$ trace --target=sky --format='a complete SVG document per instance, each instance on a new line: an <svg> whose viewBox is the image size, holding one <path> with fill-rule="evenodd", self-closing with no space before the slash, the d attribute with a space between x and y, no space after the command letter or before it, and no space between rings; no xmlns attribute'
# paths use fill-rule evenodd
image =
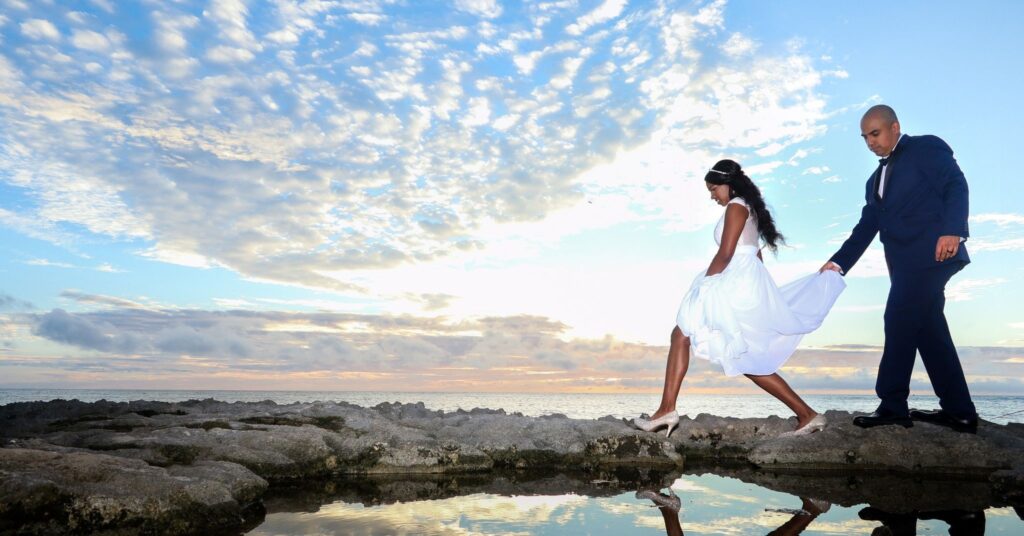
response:
<svg viewBox="0 0 1024 536"><path fill-rule="evenodd" d="M970 184L970 265L948 285L946 312L973 393L1024 395L1024 284L1020 283L1024 230L1023 188L1011 162L1014 129L1024 121L1017 93L1024 82L1021 2L876 2L757 1L629 2L624 0L519 2L350 0L90 1L0 0L0 387L555 392L660 392L669 335L682 294L715 253L712 230L723 210L709 199L702 176L719 158L735 158L761 188L787 244L765 264L780 284L812 272L830 258L858 219L866 179L878 164L860 139L859 118L870 105L886 102L896 110L905 134L937 134L949 143ZM847 275L847 288L821 329L807 336L781 373L802 393L871 393L882 343L882 313L888 282L878 241ZM683 392L751 392L752 384L695 360ZM931 393L920 363L911 386L916 394Z"/></svg>

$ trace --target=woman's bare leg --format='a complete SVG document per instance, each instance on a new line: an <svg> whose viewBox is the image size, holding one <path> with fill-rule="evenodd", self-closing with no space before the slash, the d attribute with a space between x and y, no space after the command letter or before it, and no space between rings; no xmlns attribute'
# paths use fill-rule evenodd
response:
<svg viewBox="0 0 1024 536"><path fill-rule="evenodd" d="M683 536L683 531L680 524L679 517L679 513L670 509L665 507L659 508L664 520L667 536Z"/></svg>
<svg viewBox="0 0 1024 536"><path fill-rule="evenodd" d="M676 401L683 380L688 369L690 341L688 337L684 336L677 325L670 334L670 348L668 354L663 392L660 406L651 418L656 418L676 410Z"/></svg>
<svg viewBox="0 0 1024 536"><path fill-rule="evenodd" d="M800 398L793 390L783 378L776 373L768 375L755 375L747 374L746 376L752 380L758 386L782 402L794 412L798 419L798 428L804 425L818 414Z"/></svg>

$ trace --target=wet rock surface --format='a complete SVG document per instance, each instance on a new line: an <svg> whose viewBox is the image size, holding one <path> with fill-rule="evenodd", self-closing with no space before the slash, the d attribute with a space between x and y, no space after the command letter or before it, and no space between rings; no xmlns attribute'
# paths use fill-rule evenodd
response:
<svg viewBox="0 0 1024 536"><path fill-rule="evenodd" d="M130 403L61 401L0 405L0 498L0 531L45 532L56 527L69 531L193 533L245 526L275 489L286 489L307 481L326 482L327 487L343 482L387 481L388 475L403 475L402 483L391 486L415 495L446 492L442 484L449 476L552 470L595 476L568 481L568 488L586 494L584 482L638 482L634 479L595 477L635 470L680 472L684 466L738 465L751 474L790 476L757 477L782 488L796 486L792 475L818 475L822 487L839 485L843 477L881 483L880 475L895 473L927 479L955 478L979 488L970 494L983 502L1017 504L1024 494L1024 426L982 423L977 435L961 434L930 424L919 424L909 429L889 426L865 430L853 426L849 412L827 412L830 425L822 432L802 437L779 437L795 426L795 418L738 419L703 415L683 419L672 437L635 430L620 419L577 420L558 415L537 418L486 409L450 412L432 411L420 404L386 404L365 408L345 403L321 402L280 405L273 402L242 403L196 400L178 403L135 401ZM410 475L436 475L422 478L423 486L412 486ZM843 503L874 485L864 484Z"/></svg>

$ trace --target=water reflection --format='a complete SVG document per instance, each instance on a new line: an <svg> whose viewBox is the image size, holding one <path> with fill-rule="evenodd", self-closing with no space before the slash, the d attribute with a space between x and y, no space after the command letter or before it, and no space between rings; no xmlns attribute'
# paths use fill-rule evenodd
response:
<svg viewBox="0 0 1024 536"><path fill-rule="evenodd" d="M917 534L918 520L938 520L948 524L948 531L951 536L972 536L985 534L986 517L984 511L948 510L942 510L929 512L897 513L887 512L877 507L866 507L859 511L859 515L862 519L878 521L882 524L878 533L895 536L912 536Z"/></svg>
<svg viewBox="0 0 1024 536"><path fill-rule="evenodd" d="M976 504L977 500L961 497L973 485L968 482L932 482L878 476L867 479L886 481L874 488L852 477L794 477L745 470L725 475L706 473L621 472L597 476L568 474L422 477L415 479L367 479L277 490L266 502L268 515L250 535L348 534L401 535L467 535L474 534L535 535L715 534L734 535L757 534L875 535L948 534L1024 534L1024 523L1016 510L994 502L969 510L939 506ZM786 492L801 479L816 495ZM928 493L942 488L960 490L961 498L950 501L956 494ZM837 483L829 478L840 478L844 487L826 493L826 488ZM717 473L729 472L715 467Z"/></svg>

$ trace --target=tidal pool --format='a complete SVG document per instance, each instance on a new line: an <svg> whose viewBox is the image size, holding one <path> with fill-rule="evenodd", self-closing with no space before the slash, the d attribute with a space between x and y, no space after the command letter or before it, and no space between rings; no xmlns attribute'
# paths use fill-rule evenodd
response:
<svg viewBox="0 0 1024 536"><path fill-rule="evenodd" d="M923 480L889 475L859 476L780 475L743 469L719 470L714 473L692 471L680 474L620 471L609 475L522 474L394 479L374 479L321 483L316 486L275 490L266 502L267 512L263 522L246 533L254 536L287 535L583 535L704 534L713 535L780 534L878 535L945 534L1024 534L1024 509L995 500L987 483L981 480ZM667 495L669 488L679 497L680 511L657 507L652 500L636 498L636 490L659 490Z"/></svg>

